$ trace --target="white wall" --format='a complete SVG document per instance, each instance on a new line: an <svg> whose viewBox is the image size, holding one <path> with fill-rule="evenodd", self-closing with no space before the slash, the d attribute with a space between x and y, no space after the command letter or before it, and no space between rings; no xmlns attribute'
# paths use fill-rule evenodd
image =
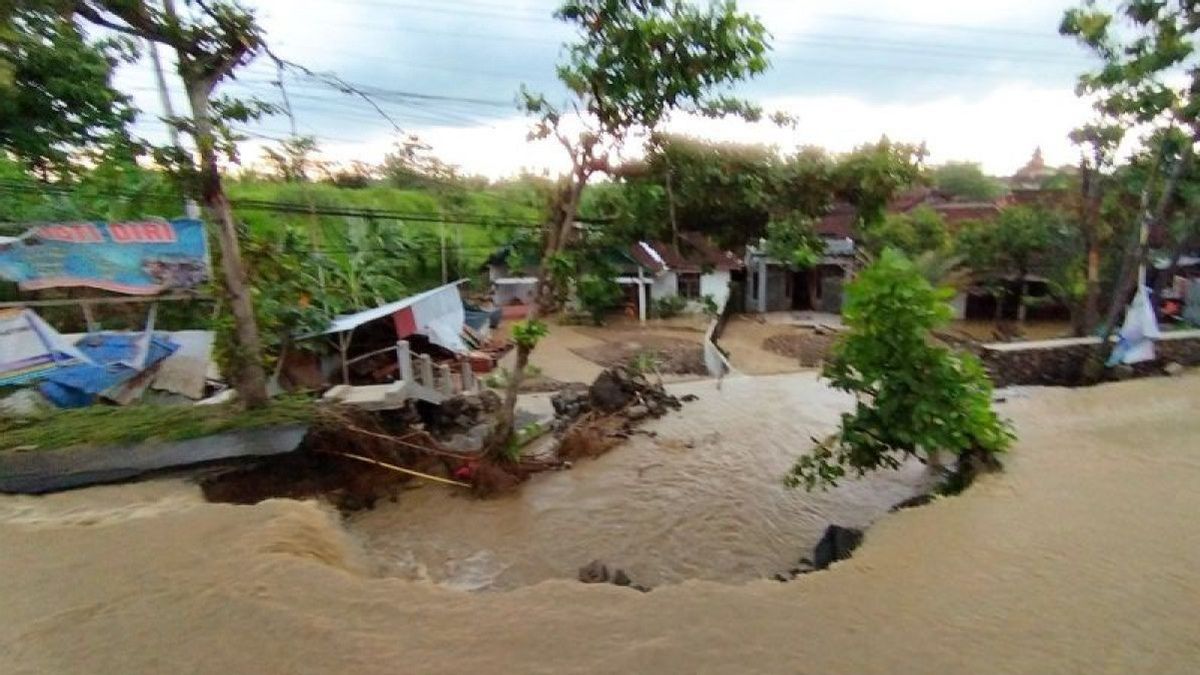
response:
<svg viewBox="0 0 1200 675"><path fill-rule="evenodd" d="M723 308L728 300L730 291L731 273L728 271L718 270L707 274L702 274L700 278L700 287L701 297L707 295L711 295L719 308Z"/></svg>
<svg viewBox="0 0 1200 675"><path fill-rule="evenodd" d="M510 304L513 299L517 299L524 304L529 305L533 303L536 285L534 282L527 284L495 284L493 287L493 301L497 307L501 307Z"/></svg>
<svg viewBox="0 0 1200 675"><path fill-rule="evenodd" d="M654 278L651 288L651 299L656 300L677 295L678 289L676 272L668 271Z"/></svg>

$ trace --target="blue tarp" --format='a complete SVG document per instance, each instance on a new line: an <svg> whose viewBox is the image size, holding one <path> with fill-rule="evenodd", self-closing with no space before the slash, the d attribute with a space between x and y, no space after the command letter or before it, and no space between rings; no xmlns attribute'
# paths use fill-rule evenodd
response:
<svg viewBox="0 0 1200 675"><path fill-rule="evenodd" d="M94 403L98 395L133 378L143 371L132 367L127 363L137 355L137 341L143 335L130 333L105 333L83 337L75 346L94 362L61 367L46 375L40 389L43 395L61 408L85 407ZM155 334L150 342L145 368L149 369L174 353L180 347L163 334Z"/></svg>

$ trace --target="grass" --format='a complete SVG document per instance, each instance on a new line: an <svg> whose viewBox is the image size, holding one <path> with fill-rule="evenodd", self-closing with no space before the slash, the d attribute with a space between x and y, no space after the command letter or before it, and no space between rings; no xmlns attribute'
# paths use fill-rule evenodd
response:
<svg viewBox="0 0 1200 675"><path fill-rule="evenodd" d="M127 407L96 406L55 412L48 415L26 420L0 419L0 451L23 450L50 450L81 446L101 446L132 444L148 441L177 441L212 435L227 431L312 421L316 406L310 399L286 398L273 401L263 409L247 410L236 404L199 406L136 405Z"/></svg>

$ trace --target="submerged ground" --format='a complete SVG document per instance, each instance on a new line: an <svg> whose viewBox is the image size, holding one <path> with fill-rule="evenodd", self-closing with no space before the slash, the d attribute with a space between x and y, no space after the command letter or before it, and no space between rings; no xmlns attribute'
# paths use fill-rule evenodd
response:
<svg viewBox="0 0 1200 675"><path fill-rule="evenodd" d="M793 583L755 582L737 584L691 581L643 594L617 587L550 581L506 592L466 594L425 583L376 576L376 565L332 513L312 503L273 501L251 507L206 504L178 480L90 489L43 498L0 497L0 673L510 672L515 673L745 672L976 673L1114 672L1191 673L1200 655L1200 375L1171 379L1144 380L1081 390L1035 390L1002 406L1021 436L1004 474L986 477L965 495L885 517L873 526L853 559ZM785 420L795 401L779 396L722 409L730 423L748 416ZM803 435L811 423L811 412L776 427L776 433Z"/></svg>

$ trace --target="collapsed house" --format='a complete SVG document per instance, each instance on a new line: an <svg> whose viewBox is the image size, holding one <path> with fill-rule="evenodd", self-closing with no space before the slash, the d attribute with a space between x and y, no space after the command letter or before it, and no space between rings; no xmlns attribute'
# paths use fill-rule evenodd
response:
<svg viewBox="0 0 1200 675"><path fill-rule="evenodd" d="M280 381L285 388L320 390L331 384L384 384L402 379L406 353L426 357L435 365L456 364L467 361L473 372L489 372L508 347L508 342L490 339L490 329L498 319L491 312L468 308L460 293L461 280L379 306L336 317L325 330L300 337L297 342L300 347L317 340L323 340L333 349L324 355L318 350L291 350L283 359Z"/></svg>

